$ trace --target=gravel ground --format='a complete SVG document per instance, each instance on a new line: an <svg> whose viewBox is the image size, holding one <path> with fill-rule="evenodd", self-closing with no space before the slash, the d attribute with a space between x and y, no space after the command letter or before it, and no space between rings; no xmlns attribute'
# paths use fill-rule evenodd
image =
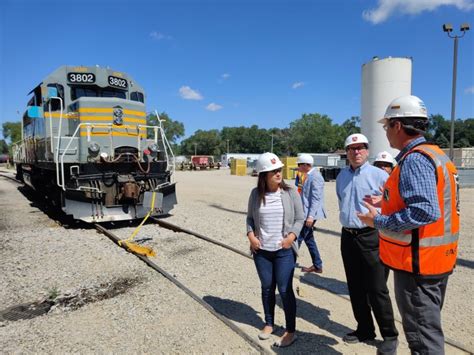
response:
<svg viewBox="0 0 474 355"><path fill-rule="evenodd" d="M16 189L16 185L0 178L0 204L4 213L0 215L0 229L2 236L0 247L0 285L1 309L51 296L55 293L76 294L78 290L103 288L124 279L136 282L135 286L114 297L87 304L75 311L59 308L47 315L28 320L0 323L0 347L5 352L146 352L177 353L187 352L208 353L246 353L254 351L248 344L173 285L147 267L136 258L113 245L108 239L89 230L60 227ZM252 337L256 337L259 328L263 325L259 281L252 261L219 247L182 233L176 233L148 224L139 233L140 237L153 237L151 244L158 254L152 260L176 277ZM350 307L339 248L339 225L334 183L326 183L326 202L329 218L318 224L318 245L325 263L323 275L303 275L297 268L295 284L301 291L298 300L297 326L299 338L295 345L283 352L309 352L357 354L374 353L376 343L349 345L342 342L341 337L355 326ZM177 172L178 203L168 221L217 239L244 251L249 250L245 233L245 215L249 192L256 182L256 178L229 176L229 171ZM472 215L474 200L471 189L462 189L462 222L459 266L450 279L443 317L446 336L473 349L472 305L469 301L473 283L474 252L472 242L464 237L474 223L465 216ZM299 265L310 265L310 256L303 245ZM283 313L279 302L276 313L276 324L284 326ZM127 237L133 229L124 227L114 231L118 236ZM399 354L409 353L402 334ZM447 345L447 353L463 353ZM271 351L271 341L262 341L262 345ZM273 339L283 332L279 327Z"/></svg>

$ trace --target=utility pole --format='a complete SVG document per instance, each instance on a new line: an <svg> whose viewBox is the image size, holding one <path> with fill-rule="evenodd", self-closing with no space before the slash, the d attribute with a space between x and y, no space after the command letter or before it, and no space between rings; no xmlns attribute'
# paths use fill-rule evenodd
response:
<svg viewBox="0 0 474 355"><path fill-rule="evenodd" d="M229 154L229 139L225 140L227 141L227 154Z"/></svg>
<svg viewBox="0 0 474 355"><path fill-rule="evenodd" d="M271 134L271 153L273 153L273 134Z"/></svg>
<svg viewBox="0 0 474 355"><path fill-rule="evenodd" d="M453 66L452 92L451 109L451 118L450 139L450 143L449 156L450 160L454 162L454 153L453 149L454 141L454 133L455 111L456 92L457 70L457 60L458 42L458 38L462 38L465 34L470 28L469 23L463 23L460 28L462 35L460 36L457 35L453 36L450 34L453 30L452 24L443 24L443 31L447 33L448 37L453 38L454 40Z"/></svg>
<svg viewBox="0 0 474 355"><path fill-rule="evenodd" d="M193 143L194 147L194 155L197 155L197 143Z"/></svg>

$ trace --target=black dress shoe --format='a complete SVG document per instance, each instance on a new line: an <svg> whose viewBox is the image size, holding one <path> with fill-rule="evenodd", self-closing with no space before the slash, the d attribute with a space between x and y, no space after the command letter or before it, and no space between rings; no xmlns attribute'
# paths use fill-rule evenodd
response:
<svg viewBox="0 0 474 355"><path fill-rule="evenodd" d="M389 339L384 339L384 340L377 350L377 355L396 355L397 353L398 341L397 339L393 339L387 340Z"/></svg>
<svg viewBox="0 0 474 355"><path fill-rule="evenodd" d="M356 331L344 335L346 336L343 337L343 341L350 344L356 343L363 342L376 339L375 338L375 334L363 334Z"/></svg>

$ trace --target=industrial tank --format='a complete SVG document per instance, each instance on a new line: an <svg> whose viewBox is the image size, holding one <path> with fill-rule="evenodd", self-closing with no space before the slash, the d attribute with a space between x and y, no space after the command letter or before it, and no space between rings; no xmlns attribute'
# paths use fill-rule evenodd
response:
<svg viewBox="0 0 474 355"><path fill-rule="evenodd" d="M370 149L369 161L373 161L377 153L385 150L391 153L394 157L398 154L398 150L390 148L385 132L381 124L376 122L382 118L389 103L394 99L398 97L411 94L412 58L394 58L390 57L382 59L375 57L369 62L362 65L362 89L361 112L361 132L369 139Z"/></svg>

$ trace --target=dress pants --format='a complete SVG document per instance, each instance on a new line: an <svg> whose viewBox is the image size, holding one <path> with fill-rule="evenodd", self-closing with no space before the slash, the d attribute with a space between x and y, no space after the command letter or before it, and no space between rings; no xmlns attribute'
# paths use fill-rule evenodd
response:
<svg viewBox="0 0 474 355"><path fill-rule="evenodd" d="M394 271L395 293L397 303L402 319L403 328L412 354L427 354L440 355L444 354L444 337L441 322L441 311L443 304L448 280L448 276L427 279L419 278L407 273L398 271Z"/></svg>
<svg viewBox="0 0 474 355"><path fill-rule="evenodd" d="M297 241L300 248L303 241L304 241L308 248L314 267L322 270L323 264L316 242L313 230L314 222L312 227L308 227L304 225L298 237Z"/></svg>
<svg viewBox="0 0 474 355"><path fill-rule="evenodd" d="M349 229L343 228L341 236L341 251L346 275L350 298L354 316L357 322L357 333L361 335L370 337L375 334L375 328L371 313L372 310L379 327L382 337L386 340L396 339L398 336L398 332L395 326L392 304L386 283L388 275L388 269L379 261L379 244L378 233L375 229L367 227L362 229Z"/></svg>

